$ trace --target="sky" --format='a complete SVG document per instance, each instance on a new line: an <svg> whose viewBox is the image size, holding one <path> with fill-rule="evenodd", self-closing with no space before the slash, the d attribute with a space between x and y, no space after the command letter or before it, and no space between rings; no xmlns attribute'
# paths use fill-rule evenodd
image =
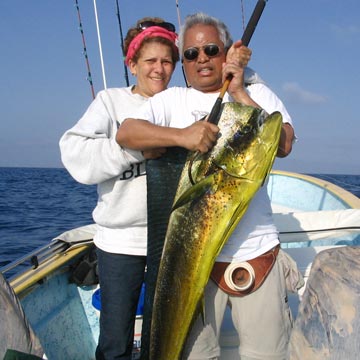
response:
<svg viewBox="0 0 360 360"><path fill-rule="evenodd" d="M360 175L360 120L359 116L360 94L359 90L360 78L359 64L360 54L360 0L304 0L300 1L280 0L268 0L261 18L249 45L253 52L249 66L256 70L283 102L291 116L298 139L291 154L285 159L276 159L274 169L303 173L348 174ZM0 102L0 167L62 167L58 143L62 134L76 123L93 100L89 83L75 0L18 0L0 2ZM120 34L115 0L97 0L96 5L99 24L105 81L104 82L95 21L94 0L78 0L93 84L96 92L105 88L126 86L122 58ZM176 25L177 29L186 15L199 11L218 17L227 24L234 40L240 39L256 4L256 0L180 0L176 1L164 0L118 0L123 34L140 18L147 16L160 16ZM179 64L170 85L186 86Z"/></svg>

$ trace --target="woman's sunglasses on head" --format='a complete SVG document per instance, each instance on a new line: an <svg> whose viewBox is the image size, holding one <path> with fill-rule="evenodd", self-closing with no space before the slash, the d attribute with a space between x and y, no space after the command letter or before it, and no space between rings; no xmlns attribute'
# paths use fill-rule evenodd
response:
<svg viewBox="0 0 360 360"><path fill-rule="evenodd" d="M143 21L145 22L141 22L138 26L138 29L143 30L144 30L150 27L157 26L161 27L171 32L175 32L176 31L175 27L172 23L166 22L162 22L158 23L153 21Z"/></svg>
<svg viewBox="0 0 360 360"><path fill-rule="evenodd" d="M216 44L208 44L204 46L199 48L200 47L191 47L185 50L183 54L183 56L186 60L191 61L195 60L199 56L200 50L201 49L203 49L204 53L209 57L213 57L219 54L220 50L220 47Z"/></svg>

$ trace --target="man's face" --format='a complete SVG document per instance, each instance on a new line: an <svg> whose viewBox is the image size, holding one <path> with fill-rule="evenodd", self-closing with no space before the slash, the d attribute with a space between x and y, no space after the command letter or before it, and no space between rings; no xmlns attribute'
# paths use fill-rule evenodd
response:
<svg viewBox="0 0 360 360"><path fill-rule="evenodd" d="M222 65L225 61L226 57L224 50L224 46L219 37L217 29L212 26L199 24L192 27L185 33L184 40L184 54L188 48L194 48L198 51L198 55L195 59L191 60L186 59L183 55L183 64L187 79L187 80L192 87L203 92L219 92L222 86ZM204 48L209 44L218 46L219 52L215 55L211 55L215 52L208 51ZM209 56L206 52L211 53Z"/></svg>

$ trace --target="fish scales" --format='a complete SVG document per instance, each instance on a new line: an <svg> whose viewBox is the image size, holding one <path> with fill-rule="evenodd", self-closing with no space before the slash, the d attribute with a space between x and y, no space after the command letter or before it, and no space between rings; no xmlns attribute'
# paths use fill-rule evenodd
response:
<svg viewBox="0 0 360 360"><path fill-rule="evenodd" d="M243 216L252 198L263 182L270 170L276 154L281 128L281 116L278 112L264 119L264 114L258 109L235 103L227 103L222 105L222 112L219 124L221 136L213 150L209 153L192 161L188 158L181 175L175 198L174 209L170 217L156 284L153 307L150 340L150 360L175 360L180 358L190 327L197 314L197 310L216 258L228 238ZM192 185L188 175L188 166L192 163L192 175L196 184Z"/></svg>

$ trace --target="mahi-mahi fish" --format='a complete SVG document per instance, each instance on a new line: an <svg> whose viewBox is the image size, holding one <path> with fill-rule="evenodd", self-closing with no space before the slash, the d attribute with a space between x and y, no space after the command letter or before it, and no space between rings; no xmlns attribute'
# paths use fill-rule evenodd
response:
<svg viewBox="0 0 360 360"><path fill-rule="evenodd" d="M152 314L150 338L150 360L176 360L180 358L189 331L194 320L201 310L204 291L217 256L246 211L251 200L257 191L263 184L271 169L277 151L282 122L281 113L275 112L269 116L262 110L237 103L223 103L219 122L220 136L215 146L209 153L199 156L189 156L181 174L168 226L156 284Z"/></svg>

